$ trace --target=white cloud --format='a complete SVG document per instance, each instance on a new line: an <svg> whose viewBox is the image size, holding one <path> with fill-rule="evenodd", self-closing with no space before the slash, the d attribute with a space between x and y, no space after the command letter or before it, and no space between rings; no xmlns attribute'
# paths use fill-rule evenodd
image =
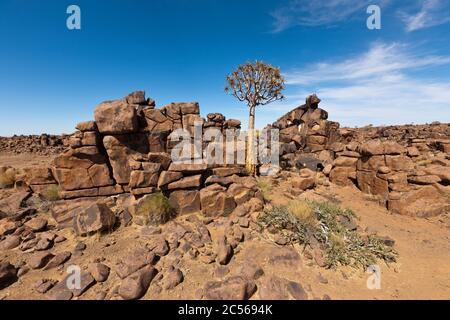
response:
<svg viewBox="0 0 450 320"><path fill-rule="evenodd" d="M273 26L273 32L277 33L289 28L296 26L305 26L309 27L330 25L350 19L359 13L363 19L367 18L366 9L370 4L373 4L373 0L290 0L287 5L280 7L271 14L274 19ZM390 0L383 0L376 3L379 5L386 3Z"/></svg>
<svg viewBox="0 0 450 320"><path fill-rule="evenodd" d="M416 2L416 6L413 10L405 11L400 11L400 16L404 22L406 31L409 32L444 24L450 21L450 9L448 0L421 0Z"/></svg>
<svg viewBox="0 0 450 320"><path fill-rule="evenodd" d="M364 54L341 61L319 63L301 70L293 70L285 74L289 91L293 93L288 96L286 101L269 108L262 112L266 117L270 113L272 118L276 115L281 115L296 105L303 104L305 96L313 92L317 92L325 109L329 112L331 118L347 126L365 125L370 123L378 125L386 124L417 123L422 123L435 121L450 122L450 79L426 78L420 75L421 71L429 71L439 67L450 66L450 56L438 56L422 54L413 54L411 47L405 45L376 43Z"/></svg>

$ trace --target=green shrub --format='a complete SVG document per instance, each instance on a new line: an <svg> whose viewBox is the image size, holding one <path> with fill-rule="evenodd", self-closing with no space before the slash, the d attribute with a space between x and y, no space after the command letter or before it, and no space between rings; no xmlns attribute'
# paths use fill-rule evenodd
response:
<svg viewBox="0 0 450 320"><path fill-rule="evenodd" d="M173 216L173 212L168 200L161 192L156 192L141 199L136 208L135 214L140 221L141 219L141 224L146 225L156 225L163 224L170 220Z"/></svg>
<svg viewBox="0 0 450 320"><path fill-rule="evenodd" d="M340 265L366 268L370 265L375 264L377 259L381 259L387 262L395 261L398 254L394 249L384 244L382 240L372 236L361 236L356 230L351 230L341 222L345 218L351 221L356 218L355 214L350 210L343 210L338 206L329 202L301 201L296 200L290 203L286 206L274 206L266 209L259 219L259 224L262 230L266 228L274 228L280 231L286 239L292 243L299 243L305 246L309 246L314 242L319 244L314 247L320 247L326 258L325 264L327 268L335 268Z"/></svg>

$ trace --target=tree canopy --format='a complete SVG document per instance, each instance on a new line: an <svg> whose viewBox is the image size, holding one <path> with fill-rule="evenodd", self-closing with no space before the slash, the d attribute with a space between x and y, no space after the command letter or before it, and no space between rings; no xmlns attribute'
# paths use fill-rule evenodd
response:
<svg viewBox="0 0 450 320"><path fill-rule="evenodd" d="M256 61L255 63L246 63L237 67L227 78L228 85L226 86L225 91L236 97L239 101L246 102L249 107L255 107L259 105L265 105L275 101L284 99L282 92L284 89L284 78L281 73L280 69L260 61Z"/></svg>

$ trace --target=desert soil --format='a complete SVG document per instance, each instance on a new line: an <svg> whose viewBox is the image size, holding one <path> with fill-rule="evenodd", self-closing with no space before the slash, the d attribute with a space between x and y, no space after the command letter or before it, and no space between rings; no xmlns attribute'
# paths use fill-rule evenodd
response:
<svg viewBox="0 0 450 320"><path fill-rule="evenodd" d="M39 166L44 166L49 165L55 156L55 155L46 156L42 155L38 155L29 153L19 154L15 154L0 152L0 166L10 166L19 169L28 167Z"/></svg>
<svg viewBox="0 0 450 320"><path fill-rule="evenodd" d="M171 291L162 290L158 281L153 281L144 299L197 299L197 292L207 280L216 280L231 275L239 274L240 267L249 259L261 265L265 274L257 283L272 275L281 275L286 279L300 283L306 291L309 299L322 299L326 294L334 300L343 299L450 299L450 225L448 217L443 216L431 219L420 219L390 214L384 207L354 187L338 187L330 185L319 187L294 197L298 198L330 200L339 202L341 207L351 209L360 217L359 224L362 229L368 228L395 240L395 247L399 254L398 263L388 264L380 262L381 272L381 290L369 290L365 284L369 276L364 270L347 267L330 270L322 268L304 256L300 247L280 247L253 231L248 240L240 244L228 266L219 268L217 264L206 264L192 258L187 254L176 262L173 256L163 257L159 263L160 267L169 266L175 263L183 271L185 280ZM148 240L142 232L142 227L132 226L121 228L110 234L88 237L81 239L88 247L81 256L72 256L70 263L84 266L102 256L103 262L113 268L118 256L134 247L144 244ZM36 292L34 288L37 281L44 278L59 280L65 276L64 270L55 269L46 271L36 270L25 275L17 282L0 292L0 299L45 299L45 295ZM80 299L95 299L101 296L111 299L117 299L117 287L121 282L113 270L107 281L96 285L80 297ZM10 165L16 168L50 163L51 158L32 155L0 155L0 165ZM288 181L282 181L269 195L275 204L286 204L293 196ZM72 251L79 240L71 230L65 229L57 232L68 240L59 244L56 251ZM0 260L5 259L14 263L26 260L29 254L15 250L8 253L0 252ZM220 218L208 225L213 240L222 232L227 223L227 218ZM176 223L186 223L187 217L177 217ZM252 299L263 298L259 289ZM296 252L300 253L297 259Z"/></svg>

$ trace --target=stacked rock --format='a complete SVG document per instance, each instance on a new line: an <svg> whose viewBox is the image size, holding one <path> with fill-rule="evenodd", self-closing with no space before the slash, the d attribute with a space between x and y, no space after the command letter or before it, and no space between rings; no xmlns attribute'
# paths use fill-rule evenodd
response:
<svg viewBox="0 0 450 320"><path fill-rule="evenodd" d="M166 194L177 211L182 213L198 211L210 206L209 199L218 198L213 212L228 212L236 206L234 196L229 194L227 190L230 184L238 182L240 176L246 175L244 171L239 165L225 166L221 164L193 163L189 160L198 159L198 154L193 153L187 156L188 163L173 163L171 154L177 141L172 141L171 134L177 129L183 129L193 138L197 124L203 130L212 127L217 128L222 132L226 129L240 129L240 121L231 119L227 120L221 113L209 114L207 123L201 117L198 103L172 103L157 109L153 99L146 99L144 91L137 91L120 100L106 101L97 106L95 110L95 121L83 122L77 125L77 131L70 138L70 148L54 160L53 174L61 190L60 195L63 199L111 195L123 193L130 193L138 197L160 190Z"/></svg>
<svg viewBox="0 0 450 320"><path fill-rule="evenodd" d="M385 203L392 212L412 216L433 216L450 211L450 204L446 198L446 187L450 181L450 171L448 167L450 163L445 157L434 157L434 164L427 165L420 160L420 153L416 147L405 147L394 141L376 139L367 141L361 144L353 143L348 144L340 151L336 153L336 158L331 165L329 176L331 182L343 186L356 185L363 192L377 197L381 202Z"/></svg>
<svg viewBox="0 0 450 320"><path fill-rule="evenodd" d="M305 154L311 154L311 156L316 158L321 151L328 149L338 138L339 123L328 121L328 113L324 110L318 107L321 101L315 94L307 98L305 104L294 109L279 119L265 129L279 129L281 168L288 168L295 167L299 156L305 157Z"/></svg>

